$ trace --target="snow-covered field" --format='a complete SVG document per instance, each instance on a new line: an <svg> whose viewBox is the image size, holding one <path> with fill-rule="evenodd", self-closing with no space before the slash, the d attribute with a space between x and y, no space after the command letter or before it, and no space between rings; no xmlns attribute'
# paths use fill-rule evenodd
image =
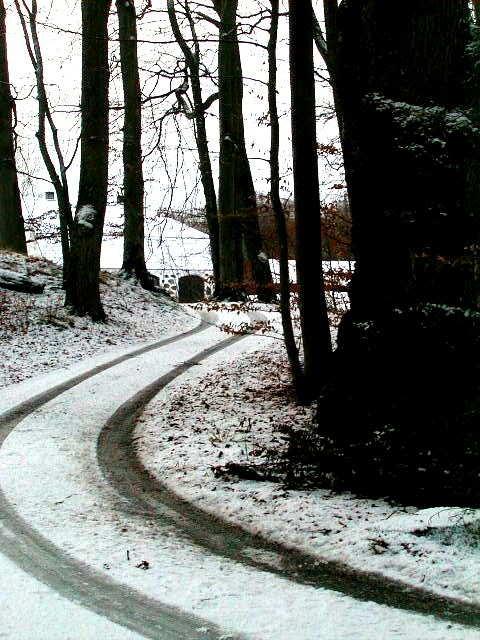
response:
<svg viewBox="0 0 480 640"><path fill-rule="evenodd" d="M214 469L228 462L250 462L264 459L266 449L286 447L286 430L306 427L313 419L313 410L296 405L290 391L287 365L281 344L268 339L265 348L219 364L206 372L191 371L168 387L148 406L137 427L136 437L139 454L147 469L180 495L204 509L274 541L303 550L318 557L345 562L356 569L372 571L436 593L476 603L480 603L480 512L447 507L418 510L413 507L390 504L322 490L302 491L285 489L277 483L215 478Z"/></svg>
<svg viewBox="0 0 480 640"><path fill-rule="evenodd" d="M107 315L107 323L94 323L88 318L80 318L70 315L63 306L64 293L61 287L61 269L53 263L41 258L29 258L6 252L0 252L0 268L28 275L45 284L44 294L24 294L0 289L0 387L20 382L51 370L65 367L103 352L113 351L119 347L142 341L157 339L165 334L180 332L194 326L199 321L195 315L189 315L167 297L149 292L115 275L103 272L101 276L101 295Z"/></svg>

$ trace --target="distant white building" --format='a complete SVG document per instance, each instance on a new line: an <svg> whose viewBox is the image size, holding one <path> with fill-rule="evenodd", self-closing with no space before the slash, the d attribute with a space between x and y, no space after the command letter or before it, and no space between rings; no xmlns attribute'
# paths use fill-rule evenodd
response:
<svg viewBox="0 0 480 640"><path fill-rule="evenodd" d="M159 278L160 285L173 295L177 295L178 279L185 275L201 275L206 281L208 294L208 285L213 273L208 235L170 218L158 217L146 232L145 251L147 267L150 272ZM109 225L121 224L123 217L123 205L107 206L105 228L106 234L102 243L101 268L105 270L120 270L122 265L123 249L123 236L114 237L109 231ZM30 237L28 244L29 255L47 258L61 265L62 259L60 240Z"/></svg>

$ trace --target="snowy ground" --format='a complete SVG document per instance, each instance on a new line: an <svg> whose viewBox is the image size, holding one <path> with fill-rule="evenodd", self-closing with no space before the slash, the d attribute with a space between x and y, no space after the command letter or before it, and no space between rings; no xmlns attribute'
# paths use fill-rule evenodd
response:
<svg viewBox="0 0 480 640"><path fill-rule="evenodd" d="M14 640L93 640L101 637L110 640L140 640L141 636L109 621L102 617L61 596L53 590L39 582L20 569L8 559L0 555L0 571L4 588L0 589L0 638Z"/></svg>
<svg viewBox="0 0 480 640"><path fill-rule="evenodd" d="M194 336L125 362L86 381L33 412L11 432L0 451L0 483L10 506L33 528L33 536L42 535L56 546L59 562L79 562L78 569L126 585L147 597L198 617L197 638L214 625L224 628L223 638L244 636L264 640L385 640L421 638L427 640L475 640L478 631L368 602L362 602L325 589L310 587L212 555L179 536L174 527L132 510L105 480L98 467L97 444L99 433L108 418L128 398L179 363L184 362L206 347L224 341L225 335L213 327ZM11 606L0 611L0 620L8 638L36 639L41 633L18 635L15 618L26 618L31 607L28 597L13 610L9 591L4 589L4 598ZM250 337L229 348L228 370L239 372L233 365L243 352L258 348L259 343L273 350L274 339ZM223 359L219 353L207 363L195 366L204 372ZM85 638L118 637L100 626L98 632ZM57 624L46 618L46 624L53 624L52 637L60 637ZM148 570L142 570L142 561L148 561ZM213 394L210 386L209 400L195 389L209 403ZM71 637L81 637L74 628ZM63 576L68 587L70 575Z"/></svg>
<svg viewBox="0 0 480 640"><path fill-rule="evenodd" d="M112 606L121 609L126 588L135 590L141 603L146 598L193 620L194 637L211 637L206 629L224 628L223 638L245 636L262 640L411 640L475 640L478 631L295 582L206 552L185 539L172 525L133 511L101 474L97 457L98 437L106 421L130 396L209 346L222 343L230 333L246 328L247 316L230 305L226 312L211 305L200 309L203 320L228 330L209 329L117 364L74 387L32 412L10 433L0 450L0 497L0 550L9 555L16 546L27 545L23 571L0 553L0 572L8 578L0 592L0 637L25 640L50 639L136 638L137 626L130 626L131 632L87 609L70 582L74 576L88 591L91 578L113 586ZM287 492L274 484L215 480L211 467L232 460L256 459L271 444L283 446L286 427L302 427L311 420L311 412L292 403L276 314L270 314L271 322L264 323L270 307L250 306L248 322L260 335L248 337L196 366L167 388L152 402L137 429L139 452L146 466L176 491L205 509L270 538L324 557L334 558L415 584L474 602L478 601L478 527L475 515L447 509L421 512L323 492ZM162 297L153 296L113 276L106 276L101 290L110 321L103 326L70 317L61 306L60 272L51 263L0 253L0 267L26 273L46 283L45 294L34 296L7 293L1 296L0 339L0 387L0 413L45 390L136 349L199 324L199 317ZM52 573L63 567L58 586L50 583L48 566L39 569L49 586L42 586L29 573L28 541L39 536L54 544ZM23 519L25 532L9 529L9 509Z"/></svg>
<svg viewBox="0 0 480 640"><path fill-rule="evenodd" d="M176 333L192 327L198 322L198 318L187 314L176 304L164 296L150 293L137 286L112 274L101 273L101 295L108 318L107 323L93 323L90 319L74 317L67 312L63 306L64 293L61 287L61 272L59 267L44 259L26 257L0 251L0 268L27 274L45 284L45 293L38 295L23 294L0 289L0 387L20 382L52 370L67 366L103 352L113 352L116 348L158 338L168 333Z"/></svg>
<svg viewBox="0 0 480 640"><path fill-rule="evenodd" d="M293 427L303 428L312 422L312 410L296 405L290 392L288 371L282 347L278 341L268 341L266 348L228 360L209 370L191 371L163 391L148 407L137 427L137 447L142 461L150 472L156 475L174 491L204 509L265 537L320 557L342 561L360 570L365 569L441 594L476 603L480 603L480 513L445 507L423 510L324 491L287 491L274 483L217 479L212 469L229 461L236 462L262 460L266 448L281 448L285 446L285 431Z"/></svg>

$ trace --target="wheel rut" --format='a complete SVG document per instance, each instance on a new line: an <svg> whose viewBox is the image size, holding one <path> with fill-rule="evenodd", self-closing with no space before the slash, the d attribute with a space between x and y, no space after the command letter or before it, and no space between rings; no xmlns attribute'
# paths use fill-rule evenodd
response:
<svg viewBox="0 0 480 640"><path fill-rule="evenodd" d="M480 629L480 607L452 598L439 596L372 573L355 570L339 562L328 560L322 561L315 557L271 542L217 518L179 497L148 472L137 455L133 438L136 422L150 400L172 381L200 361L219 350L216 346L168 373L125 402L106 423L98 439L97 458L104 477L124 500L122 508L154 520L156 526L173 525L187 539L211 553L260 570L267 571L301 584L332 590L362 601L368 601L414 613L434 616L439 619Z"/></svg>
<svg viewBox="0 0 480 640"><path fill-rule="evenodd" d="M0 489L0 552L7 557L23 570L64 597L126 628L152 640L217 640L224 636L222 630L201 619L147 597L142 593L114 581L103 574L80 562L73 559L30 526L15 510ZM114 359L66 381L0 415L0 446L17 425L25 418L45 404L90 378L129 360L178 341L186 339L209 328L210 324L202 321L197 327L184 333L164 339ZM231 343L230 338L217 345L217 350Z"/></svg>

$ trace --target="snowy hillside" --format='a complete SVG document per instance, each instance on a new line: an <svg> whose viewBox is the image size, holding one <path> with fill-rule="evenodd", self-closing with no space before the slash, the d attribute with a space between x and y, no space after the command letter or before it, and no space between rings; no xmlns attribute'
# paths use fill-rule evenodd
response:
<svg viewBox="0 0 480 640"><path fill-rule="evenodd" d="M56 368L62 368L87 357L125 345L141 341L157 339L164 334L177 332L196 325L197 319L185 313L182 308L163 295L150 293L113 274L101 273L101 295L107 315L107 323L93 323L90 319L75 317L69 314L63 306L64 295L61 284L61 268L46 259L32 257L28 258L7 252L0 252L0 268L32 276L45 285L44 293L35 295L19 293L0 288L0 387L21 381Z"/></svg>

